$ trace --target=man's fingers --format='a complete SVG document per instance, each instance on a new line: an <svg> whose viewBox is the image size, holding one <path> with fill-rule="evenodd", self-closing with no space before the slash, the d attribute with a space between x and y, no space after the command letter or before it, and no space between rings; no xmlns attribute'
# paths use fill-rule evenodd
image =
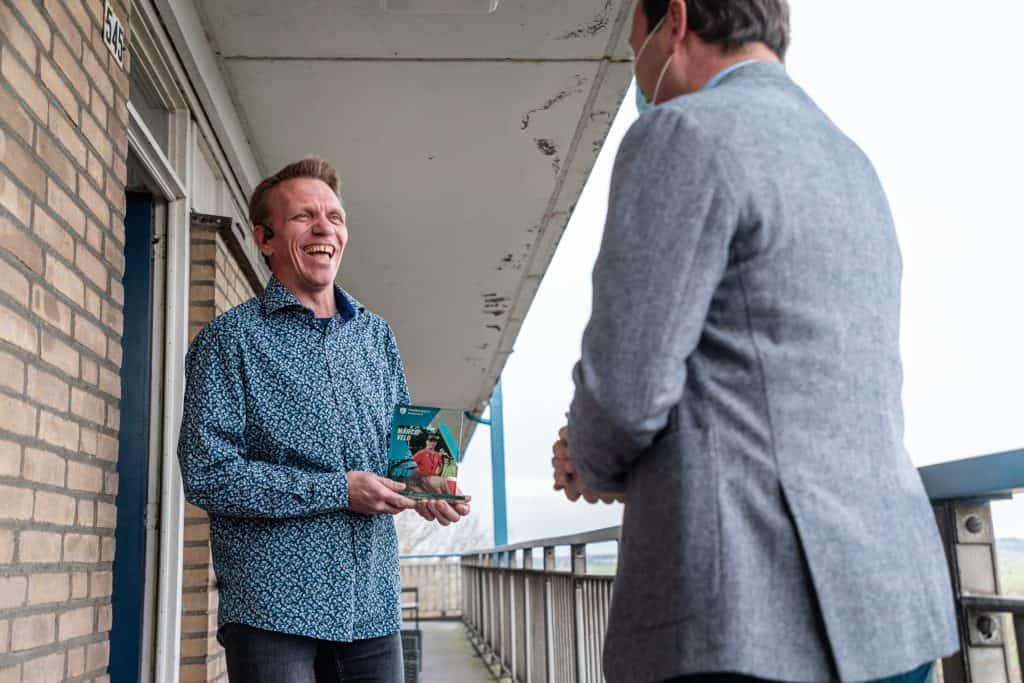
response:
<svg viewBox="0 0 1024 683"><path fill-rule="evenodd" d="M457 513L461 516L466 516L470 514L471 509L467 498L467 502L459 502L454 504L454 508Z"/></svg>
<svg viewBox="0 0 1024 683"><path fill-rule="evenodd" d="M458 522L461 517L446 501L436 501L433 512L440 519L444 519L451 523Z"/></svg>
<svg viewBox="0 0 1024 683"><path fill-rule="evenodd" d="M389 489L393 491L399 492L405 490L406 484L385 477L381 477L377 476L377 481L382 484Z"/></svg>

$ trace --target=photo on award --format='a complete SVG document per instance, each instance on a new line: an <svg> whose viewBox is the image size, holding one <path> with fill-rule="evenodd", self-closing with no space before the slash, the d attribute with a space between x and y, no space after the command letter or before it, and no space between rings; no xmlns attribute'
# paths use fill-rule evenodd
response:
<svg viewBox="0 0 1024 683"><path fill-rule="evenodd" d="M388 453L388 477L407 485L403 494L413 498L463 501L467 498L457 492L457 477L463 428L463 411L423 406L399 405L394 410Z"/></svg>

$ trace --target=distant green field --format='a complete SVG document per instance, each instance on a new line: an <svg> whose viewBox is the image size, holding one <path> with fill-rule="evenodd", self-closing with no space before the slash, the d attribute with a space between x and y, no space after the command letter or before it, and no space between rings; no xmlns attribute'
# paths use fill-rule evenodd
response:
<svg viewBox="0 0 1024 683"><path fill-rule="evenodd" d="M1024 596L1024 539L1012 538L1010 539L998 539L996 545L1000 574L1002 593L1019 596Z"/></svg>

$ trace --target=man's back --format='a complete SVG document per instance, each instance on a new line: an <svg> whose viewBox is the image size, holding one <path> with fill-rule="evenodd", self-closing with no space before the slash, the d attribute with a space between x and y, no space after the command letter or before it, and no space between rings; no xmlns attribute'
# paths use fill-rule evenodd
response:
<svg viewBox="0 0 1024 683"><path fill-rule="evenodd" d="M585 338L573 416L573 449L591 453L577 464L588 478L628 492L618 573L605 667L611 680L654 680L691 672L728 671L787 681L864 680L909 670L957 647L949 584L937 530L916 471L903 448L899 346L900 263L896 235L884 193L868 160L790 80L780 65L761 61L727 75L717 87L663 104L639 121L623 143L613 182L605 243L595 271L595 314ZM637 453L627 462L601 457L586 431L602 432L602 437ZM612 316L635 310L635 332L612 332Z"/></svg>

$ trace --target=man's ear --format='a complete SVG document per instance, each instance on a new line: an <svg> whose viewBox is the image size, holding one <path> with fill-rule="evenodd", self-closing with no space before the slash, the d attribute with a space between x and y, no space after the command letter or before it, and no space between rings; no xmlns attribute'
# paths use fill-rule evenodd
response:
<svg viewBox="0 0 1024 683"><path fill-rule="evenodd" d="M267 226L260 224L255 224L253 227L253 236L254 240L262 254L268 258L273 254L274 250L273 246L271 245L270 238L267 233Z"/></svg>
<svg viewBox="0 0 1024 683"><path fill-rule="evenodd" d="M688 22L687 9L685 0L670 0L667 10L669 15L667 20L670 24L672 36L674 42L680 42L685 36L688 29Z"/></svg>

